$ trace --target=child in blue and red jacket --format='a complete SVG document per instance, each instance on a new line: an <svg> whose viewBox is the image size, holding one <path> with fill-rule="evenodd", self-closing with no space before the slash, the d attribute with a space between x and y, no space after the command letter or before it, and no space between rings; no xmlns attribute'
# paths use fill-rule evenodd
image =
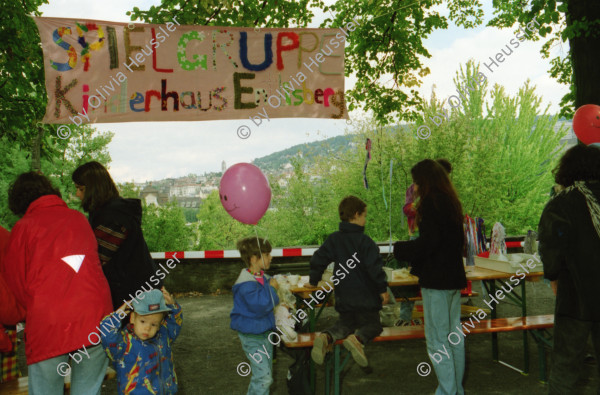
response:
<svg viewBox="0 0 600 395"><path fill-rule="evenodd" d="M248 237L237 242L237 247L243 260L249 268L242 270L233 287L234 306L230 315L231 319L231 328L237 331L241 341L243 350L249 359L252 372L252 376L247 395L258 395L269 394L269 388L273 381L272 376L272 365L273 345L269 340L268 336L275 328L275 321L273 309L280 302L276 292L278 286L277 281L263 272L270 268L272 247L269 242L261 238Z"/></svg>
<svg viewBox="0 0 600 395"><path fill-rule="evenodd" d="M130 316L130 323L122 330L120 320L125 317L127 301L116 311L103 319L100 326L102 335L102 344L109 358L113 361L117 376L119 394L175 394L177 390L177 381L171 351L171 344L178 337L182 323L182 314L181 307L163 287L161 291L156 289L144 292L137 298L138 303L134 305L134 310Z"/></svg>

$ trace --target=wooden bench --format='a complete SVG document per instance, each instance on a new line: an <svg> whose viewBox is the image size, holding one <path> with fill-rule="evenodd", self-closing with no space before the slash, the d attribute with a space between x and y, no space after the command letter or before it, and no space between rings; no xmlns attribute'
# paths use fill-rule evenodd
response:
<svg viewBox="0 0 600 395"><path fill-rule="evenodd" d="M467 336L471 334L522 331L528 331L534 338L538 345L538 349L540 368L540 381L546 383L546 352L545 347L550 345L548 337L543 335L545 330L553 327L554 315L535 316L504 318L500 318L485 320L476 323L474 328L469 328L470 332ZM341 354L342 350L342 340L338 340L333 347L333 355L328 355L326 361L326 394L329 394L329 366L333 358L333 373L334 395L340 395L340 374L350 358L350 353L346 351L345 358L342 362ZM373 342L395 341L413 339L421 339L425 337L424 326L396 327L385 327L380 335L373 339ZM286 342L285 346L289 348L303 348L312 347L315 338L320 332L298 334L297 340L293 342ZM526 361L525 372L498 360L499 363L516 370L526 375L528 371L528 361Z"/></svg>
<svg viewBox="0 0 600 395"><path fill-rule="evenodd" d="M5 383L0 383L0 394L5 395L28 395L28 377L20 377L19 379L10 381ZM104 381L112 379L116 377L116 371L109 366L107 369L104 379ZM65 382L65 394L70 394L70 381Z"/></svg>

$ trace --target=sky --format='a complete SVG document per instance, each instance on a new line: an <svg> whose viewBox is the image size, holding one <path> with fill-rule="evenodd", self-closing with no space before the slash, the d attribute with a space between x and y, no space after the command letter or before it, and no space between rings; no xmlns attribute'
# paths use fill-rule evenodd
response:
<svg viewBox="0 0 600 395"><path fill-rule="evenodd" d="M345 120L293 118L265 120L258 128L245 120L186 122L139 122L94 124L100 132L112 131L116 134L108 147L112 160L109 170L116 182L141 182L221 170L221 164L224 160L228 167L236 163L245 162L300 144L343 134L353 128ZM508 95L515 95L527 80L536 87L536 93L542 97L541 111L549 106L549 113L558 113L560 99L569 89L548 76L549 60L541 58L540 49L545 40L522 42L504 62L487 69L483 63L490 64L489 57L493 57L514 37L517 26L510 29L500 29L484 26L493 17L492 0L483 0L485 16L483 25L474 29L465 29L450 22L448 30L437 30L423 41L432 58L423 58L422 63L431 70L418 90L427 101L434 87L438 99L446 99L456 92L453 81L456 71L470 59L481 64L480 68L486 76L490 87L497 83L504 86ZM49 4L39 7L44 17L87 18L119 22L129 22L126 12L136 7L143 9L160 4L160 0L105 0L98 2L71 0L49 0ZM253 130L247 139L240 139L237 134L237 128L246 123ZM568 53L568 43L553 48L553 56L557 54L564 56ZM317 12L315 20L309 27L317 27L326 16ZM357 79L346 76L345 89L351 89ZM360 110L349 113L351 119L363 118L365 114ZM436 10L448 17L448 9L442 6Z"/></svg>

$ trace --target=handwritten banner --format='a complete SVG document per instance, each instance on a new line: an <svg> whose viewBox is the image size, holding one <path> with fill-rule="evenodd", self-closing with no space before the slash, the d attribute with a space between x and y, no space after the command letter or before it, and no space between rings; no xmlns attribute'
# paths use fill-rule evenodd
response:
<svg viewBox="0 0 600 395"><path fill-rule="evenodd" d="M42 41L48 102L44 122L51 123L158 121L187 121L237 119L248 119L259 112L267 114L269 118L301 117L314 118L348 118L344 95L344 45L350 31L354 30L355 24L351 22L343 29L286 29L191 26L180 25L175 18L164 25L140 24L58 18L35 18Z"/></svg>

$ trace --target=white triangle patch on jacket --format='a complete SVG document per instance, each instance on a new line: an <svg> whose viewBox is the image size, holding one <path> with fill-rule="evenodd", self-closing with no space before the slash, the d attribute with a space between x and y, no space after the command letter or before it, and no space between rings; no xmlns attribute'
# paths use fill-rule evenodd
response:
<svg viewBox="0 0 600 395"><path fill-rule="evenodd" d="M71 255L61 258L65 263L67 263L77 274L82 264L85 257L85 255Z"/></svg>

